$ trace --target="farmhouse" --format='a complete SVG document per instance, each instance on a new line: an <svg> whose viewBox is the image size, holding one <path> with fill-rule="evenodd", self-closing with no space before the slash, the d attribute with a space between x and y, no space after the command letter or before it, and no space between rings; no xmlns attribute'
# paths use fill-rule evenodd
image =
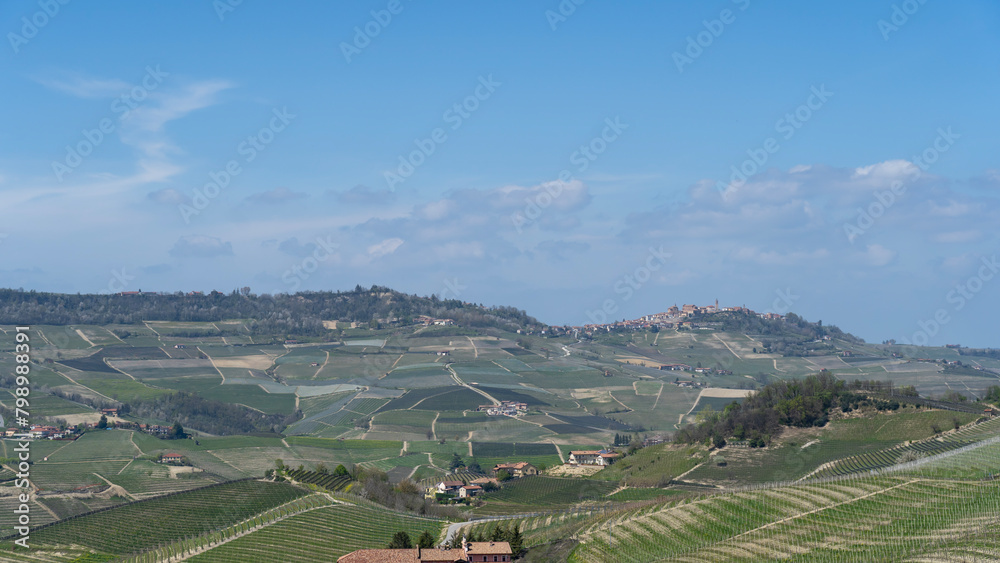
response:
<svg viewBox="0 0 1000 563"><path fill-rule="evenodd" d="M467 498L475 496L483 491L482 487L478 485L466 485L459 488L459 498Z"/></svg>
<svg viewBox="0 0 1000 563"><path fill-rule="evenodd" d="M479 562L511 562L512 551L508 542L465 542L461 548L442 548L382 549L361 549L337 558L337 563L456 563Z"/></svg>
<svg viewBox="0 0 1000 563"><path fill-rule="evenodd" d="M607 450L602 450L596 451L590 450L588 451L570 451L569 464L574 465L592 465L607 466L612 464L621 454Z"/></svg>
<svg viewBox="0 0 1000 563"><path fill-rule="evenodd" d="M465 484L461 481L441 481L437 486L437 491L440 493L454 493Z"/></svg>
<svg viewBox="0 0 1000 563"><path fill-rule="evenodd" d="M161 455L161 461L164 463L180 463L183 459L183 455L176 453L169 453Z"/></svg>
<svg viewBox="0 0 1000 563"><path fill-rule="evenodd" d="M534 466L527 462L517 462L515 463L505 463L495 465L493 469L494 474L495 474L502 470L506 470L511 475L518 478L528 475L538 475L538 469Z"/></svg>
<svg viewBox="0 0 1000 563"><path fill-rule="evenodd" d="M102 408L101 413L106 416L110 416L113 417L117 416L118 413L117 408Z"/></svg>

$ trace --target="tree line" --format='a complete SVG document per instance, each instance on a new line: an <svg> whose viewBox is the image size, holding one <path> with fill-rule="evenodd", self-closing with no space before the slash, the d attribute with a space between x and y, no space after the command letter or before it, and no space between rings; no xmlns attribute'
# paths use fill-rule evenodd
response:
<svg viewBox="0 0 1000 563"><path fill-rule="evenodd" d="M0 288L0 324L46 324L51 325L106 324L139 325L143 321L212 322L229 319L254 319L247 329L251 334L321 336L329 333L321 321L377 323L395 319L397 323L407 324L420 315L452 319L459 325L480 328L541 328L541 323L518 308L502 306L488 307L452 299L443 300L434 295L427 297L406 294L373 284L368 290L359 286L350 291L301 292L294 294L256 294L234 290L230 293L213 292L203 295L188 295L181 292L152 295L63 294Z"/></svg>
<svg viewBox="0 0 1000 563"><path fill-rule="evenodd" d="M225 435L267 433L279 434L287 425L301 418L301 411L288 415L262 413L241 405L206 399L186 391L179 392L150 399L143 399L124 404L119 409L119 415L130 414L138 418L167 420L214 435Z"/></svg>

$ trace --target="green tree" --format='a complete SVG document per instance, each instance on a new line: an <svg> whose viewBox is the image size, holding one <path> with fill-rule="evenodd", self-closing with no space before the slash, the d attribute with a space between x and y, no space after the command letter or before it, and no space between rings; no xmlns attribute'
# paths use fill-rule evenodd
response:
<svg viewBox="0 0 1000 563"><path fill-rule="evenodd" d="M523 537L519 528L519 524L515 523L510 530L508 530L504 540L510 544L512 553L515 557L523 550Z"/></svg>
<svg viewBox="0 0 1000 563"><path fill-rule="evenodd" d="M108 421L106 416L102 414L98 423L97 426L98 429L106 429L108 425Z"/></svg>
<svg viewBox="0 0 1000 563"><path fill-rule="evenodd" d="M397 531L394 535L388 546L389 549L408 549L413 547L412 542L406 531Z"/></svg>
<svg viewBox="0 0 1000 563"><path fill-rule="evenodd" d="M349 472L343 464L339 464L334 470L333 475L336 476L348 476Z"/></svg>
<svg viewBox="0 0 1000 563"><path fill-rule="evenodd" d="M418 547L426 549L434 547L436 542L436 538L428 531L424 531L418 539Z"/></svg>
<svg viewBox="0 0 1000 563"><path fill-rule="evenodd" d="M512 477L511 473L504 469L500 469L502 470L498 471L496 477L498 481L503 482L510 480Z"/></svg>
<svg viewBox="0 0 1000 563"><path fill-rule="evenodd" d="M176 439L181 439L187 437L182 426L179 422L175 422L172 429L171 434L171 438Z"/></svg>

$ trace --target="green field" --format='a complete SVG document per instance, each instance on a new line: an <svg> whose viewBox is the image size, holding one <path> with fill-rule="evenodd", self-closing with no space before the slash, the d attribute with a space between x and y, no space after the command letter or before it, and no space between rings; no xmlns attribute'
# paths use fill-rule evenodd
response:
<svg viewBox="0 0 1000 563"><path fill-rule="evenodd" d="M38 327L31 414L42 422L92 420L100 405L146 401L178 391L246 407L247 416L286 415L274 433L211 436L198 427L192 440L165 440L125 430L90 431L75 441L37 441L32 444L32 478L42 494L32 505L35 523L66 519L31 535L40 548L30 561L102 560L149 550L147 559L206 561L315 561L317 552L326 560L360 547L383 547L397 530L441 535L445 522L378 507L355 497L365 486L346 477L315 477L308 484L331 484L340 500L283 484L246 481L216 485L229 479L259 478L279 461L292 468L380 468L394 484L408 478L427 488L446 478L470 480L481 475L464 468L448 473L455 456L490 473L494 463L525 461L552 473L513 480L457 509L465 517L514 514L525 529L527 544L563 553L573 549L572 560L866 560L861 545L890 560L942 560L980 552L984 559L996 554L996 477L1000 472L1000 418L983 422L972 397L1000 379L996 374L964 367L891 358L889 346L834 342L856 354L789 357L762 353L765 335L728 333L716 329L613 332L571 338L457 327L398 326L331 330L326 336L250 335L246 319L232 321ZM732 441L719 449L705 439L694 445L661 444L637 449L592 476L563 477L561 465L571 450L608 448L615 434L664 439L705 408L721 412L733 399L700 396L701 388L746 389L816 373L823 368L841 379L872 378L915 387L926 395L959 389L971 399L956 411L903 406L886 413L869 406L834 410L824 427L786 428L763 449ZM527 410L516 417L489 416L477 408L492 401L478 390L499 401L527 402ZM734 373L719 375L655 369L666 362L721 367ZM181 452L194 467L182 470L154 462L158 453ZM926 348L927 357L969 360L952 349ZM0 368L13 368L12 349L0 344ZM54 388L81 396L72 402L45 391ZM0 389L0 407L12 407L11 389ZM14 441L0 441L4 457L12 457ZM168 412L163 419L134 421L172 424ZM982 358L981 365L1000 368L1000 362ZM0 481L13 479L10 469L0 471ZM486 531L500 524L489 522L474 525ZM110 330L131 332L122 342Z"/></svg>
<svg viewBox="0 0 1000 563"><path fill-rule="evenodd" d="M217 528L231 525L266 510L288 502L306 493L287 484L252 481L242 481L212 486L166 497L157 498L85 516L75 518L35 531L30 535L37 551L57 551L63 548L82 549L98 554L121 556ZM5 541L4 550L10 550L9 541Z"/></svg>
<svg viewBox="0 0 1000 563"><path fill-rule="evenodd" d="M574 551L570 561L644 561L681 559L712 561L754 561L792 558L813 561L882 561L925 557L951 560L974 552L985 561L1000 557L1000 545L996 542L997 523L979 517L983 514L995 515L1000 508L999 483L938 481L895 478L868 478L709 496L701 499L668 503L659 508L648 507L600 519L579 529L582 544Z"/></svg>
<svg viewBox="0 0 1000 563"><path fill-rule="evenodd" d="M414 540L427 530L437 537L442 533L443 521L421 518L361 506L339 505L319 509L293 516L189 559L194 562L227 562L240 563L251 561L316 562L320 557L331 560L357 549L386 547L395 532L406 531Z"/></svg>

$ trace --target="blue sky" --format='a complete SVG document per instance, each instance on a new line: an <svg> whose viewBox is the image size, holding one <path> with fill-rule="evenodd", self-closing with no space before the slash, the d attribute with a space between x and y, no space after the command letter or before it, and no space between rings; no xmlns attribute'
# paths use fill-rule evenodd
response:
<svg viewBox="0 0 1000 563"><path fill-rule="evenodd" d="M766 3L749 0L698 2L507 2L493 6L384 0L346 3L202 2L142 3L17 0L0 4L3 127L0 131L0 285L64 292L211 290L250 286L255 293L347 288L376 283L404 291L521 307L545 322L580 324L603 318L630 318L683 303L743 304L758 310L793 311L872 339L996 346L994 314L1000 304L996 99L1000 99L1000 5L985 1Z"/></svg>

